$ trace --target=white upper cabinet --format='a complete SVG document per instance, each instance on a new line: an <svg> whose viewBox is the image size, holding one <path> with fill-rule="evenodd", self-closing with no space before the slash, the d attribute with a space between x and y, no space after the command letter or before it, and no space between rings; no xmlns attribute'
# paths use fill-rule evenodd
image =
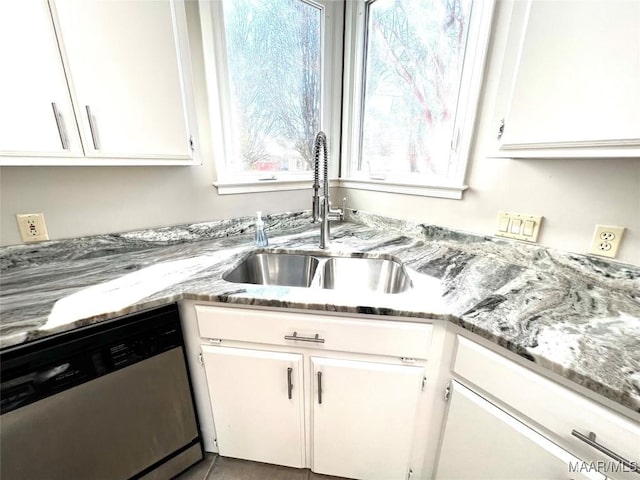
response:
<svg viewBox="0 0 640 480"><path fill-rule="evenodd" d="M22 0L18 1L0 1L0 64L4 67L0 80L0 155L20 155L81 156L83 152L75 122L74 113L48 7L46 0Z"/></svg>
<svg viewBox="0 0 640 480"><path fill-rule="evenodd" d="M494 119L500 157L640 157L640 1L603 0L551 1L532 0L514 4ZM504 123L502 136L498 133L503 119Z"/></svg>
<svg viewBox="0 0 640 480"><path fill-rule="evenodd" d="M12 124L0 137L0 164L29 165L36 164L109 165L120 164L192 164L195 125L192 101L185 5L179 0L134 1L84 0L28 0L28 2L2 2L2 23L9 23L9 29L2 28L2 56L11 88L2 87L2 97L10 96L9 109L0 113L0 124ZM5 51L7 45L20 45L13 51ZM54 116L52 103L57 106L58 114ZM47 128L53 120L53 133ZM67 146L62 139L66 130ZM24 119L22 124L12 118Z"/></svg>
<svg viewBox="0 0 640 480"><path fill-rule="evenodd" d="M170 1L55 0L55 11L79 109L78 116L87 156L190 158L189 138L181 76L179 43L175 26L175 11Z"/></svg>

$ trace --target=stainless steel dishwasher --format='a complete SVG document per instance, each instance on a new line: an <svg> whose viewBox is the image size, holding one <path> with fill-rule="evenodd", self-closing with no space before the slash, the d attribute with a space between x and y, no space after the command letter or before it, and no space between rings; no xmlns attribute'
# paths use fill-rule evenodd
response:
<svg viewBox="0 0 640 480"><path fill-rule="evenodd" d="M178 310L176 304L107 321L0 351L1 386L0 447L0 476L3 480L32 479L88 480L141 478L150 479L169 479L204 458L185 357Z"/></svg>

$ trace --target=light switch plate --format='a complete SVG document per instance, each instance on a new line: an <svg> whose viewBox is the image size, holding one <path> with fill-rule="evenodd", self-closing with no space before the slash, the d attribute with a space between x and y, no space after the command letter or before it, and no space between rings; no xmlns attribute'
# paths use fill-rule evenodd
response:
<svg viewBox="0 0 640 480"><path fill-rule="evenodd" d="M22 240L26 243L31 242L35 242L49 240L48 232L47 231L43 213L36 213L34 214L17 214L16 217Z"/></svg>
<svg viewBox="0 0 640 480"><path fill-rule="evenodd" d="M497 229L495 234L501 237L510 238L532 242L537 241L543 217L530 215L505 212L499 212L498 219Z"/></svg>

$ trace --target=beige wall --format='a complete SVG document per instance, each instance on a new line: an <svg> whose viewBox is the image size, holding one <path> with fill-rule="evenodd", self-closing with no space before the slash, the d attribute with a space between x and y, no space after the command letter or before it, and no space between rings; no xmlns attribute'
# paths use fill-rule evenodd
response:
<svg viewBox="0 0 640 480"><path fill-rule="evenodd" d="M381 214L483 234L493 234L498 210L541 215L545 217L539 242L543 245L581 253L588 250L595 223L625 226L627 230L619 254L619 260L640 265L640 159L512 160L486 158L496 127L489 124L498 81L500 59L493 55L490 60L473 155L467 179L469 188L461 201L352 190L344 190L349 206ZM20 243L14 214L44 211L51 238L55 239L249 215L260 209L267 213L310 208L310 191L218 196L213 185L213 169L201 62L195 62L196 91L204 165L188 167L3 167L0 171L0 244L5 245ZM505 26L504 18L498 15L496 38L499 42ZM195 58L201 57L196 30L192 39ZM188 2L193 21L196 2Z"/></svg>

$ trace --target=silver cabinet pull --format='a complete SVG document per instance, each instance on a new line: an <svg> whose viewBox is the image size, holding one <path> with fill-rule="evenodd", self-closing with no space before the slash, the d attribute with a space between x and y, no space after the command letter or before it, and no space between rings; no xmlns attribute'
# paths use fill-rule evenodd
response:
<svg viewBox="0 0 640 480"><path fill-rule="evenodd" d="M322 372L318 372L318 405L322 405Z"/></svg>
<svg viewBox="0 0 640 480"><path fill-rule="evenodd" d="M314 335L316 336L312 337L302 337L297 335L297 332L294 331L293 335L285 335L284 338L286 340L290 340L303 341L317 343L324 343L325 339L320 338L318 333Z"/></svg>
<svg viewBox="0 0 640 480"><path fill-rule="evenodd" d="M631 470L630 471L640 474L640 464L630 461L610 450L606 447L596 442L596 434L590 431L588 437L574 429L571 434L584 442L620 463Z"/></svg>
<svg viewBox="0 0 640 480"><path fill-rule="evenodd" d="M54 116L58 130L63 150L69 150L69 144L65 126L63 118L61 113L60 113L56 103L54 102L51 103L52 107Z"/></svg>
<svg viewBox="0 0 640 480"><path fill-rule="evenodd" d="M98 135L97 128L94 117L91 112L90 106L86 104L86 111L88 119L91 134L94 148L96 150L100 150L100 144Z"/></svg>
<svg viewBox="0 0 640 480"><path fill-rule="evenodd" d="M288 393L288 399L292 399L292 391L293 387L292 380L292 370L294 370L290 367L288 367L287 370Z"/></svg>

